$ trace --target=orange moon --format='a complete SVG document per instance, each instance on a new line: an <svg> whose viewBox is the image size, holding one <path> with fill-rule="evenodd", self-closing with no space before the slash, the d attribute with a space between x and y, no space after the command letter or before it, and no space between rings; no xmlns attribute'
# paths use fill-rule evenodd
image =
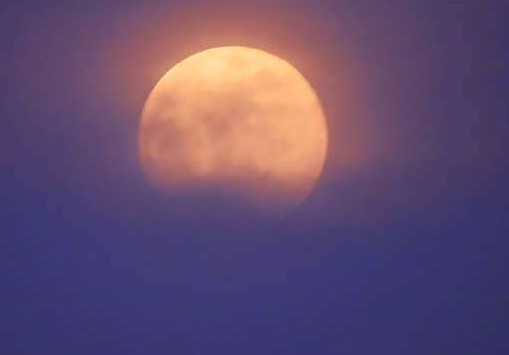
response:
<svg viewBox="0 0 509 355"><path fill-rule="evenodd" d="M260 211L278 212L291 210L304 201L315 185L322 171L327 151L328 136L325 117L317 95L306 79L288 62L262 50L238 46L228 46L209 49L190 56L173 67L160 79L150 94L143 108L139 132L139 156L143 171L152 185L168 192L179 194L207 189L225 191Z"/></svg>

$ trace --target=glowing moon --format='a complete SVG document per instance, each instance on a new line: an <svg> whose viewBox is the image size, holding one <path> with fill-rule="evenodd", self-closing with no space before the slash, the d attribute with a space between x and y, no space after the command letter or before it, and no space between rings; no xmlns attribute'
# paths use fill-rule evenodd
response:
<svg viewBox="0 0 509 355"><path fill-rule="evenodd" d="M231 46L208 49L191 56L176 65L163 76L150 94L143 109L139 134L139 155L144 173L153 185L171 192L195 191L208 188L229 192L251 206L263 211L283 211L296 206L306 198L316 183L322 171L327 151L327 130L324 114L315 91L301 74L288 62L266 52L248 47Z"/></svg>

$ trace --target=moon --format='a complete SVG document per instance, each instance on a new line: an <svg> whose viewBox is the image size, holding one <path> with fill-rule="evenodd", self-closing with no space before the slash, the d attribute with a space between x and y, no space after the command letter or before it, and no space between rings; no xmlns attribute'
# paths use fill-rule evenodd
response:
<svg viewBox="0 0 509 355"><path fill-rule="evenodd" d="M309 195L321 174L326 157L328 136L324 113L315 91L299 71L285 60L261 50L242 46L227 46L204 50L185 59L169 70L159 81L150 93L142 111L139 132L139 156L143 172L153 186L169 193L181 195L197 193L208 189L212 192L220 192L257 210L271 213L286 212L299 206Z"/></svg>

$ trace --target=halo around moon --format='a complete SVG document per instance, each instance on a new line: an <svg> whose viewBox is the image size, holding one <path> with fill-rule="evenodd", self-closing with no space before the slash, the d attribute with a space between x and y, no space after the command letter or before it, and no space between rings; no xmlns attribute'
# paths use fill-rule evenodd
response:
<svg viewBox="0 0 509 355"><path fill-rule="evenodd" d="M221 192L261 211L285 212L299 205L309 194L315 185L322 171L327 151L327 129L324 115L316 93L304 77L288 62L266 52L248 47L230 46L209 49L190 56L170 69L159 81L150 94L143 109L139 133L139 157L145 174L153 186L178 195L192 194L209 189L212 193Z"/></svg>

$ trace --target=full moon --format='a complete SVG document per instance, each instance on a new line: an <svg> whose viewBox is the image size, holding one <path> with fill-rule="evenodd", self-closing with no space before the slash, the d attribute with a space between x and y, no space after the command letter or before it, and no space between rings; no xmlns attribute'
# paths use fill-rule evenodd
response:
<svg viewBox="0 0 509 355"><path fill-rule="evenodd" d="M259 211L273 213L286 212L295 208L305 200L315 185L322 171L327 151L327 128L324 114L317 95L306 79L287 61L261 50L238 46L228 46L209 49L190 56L171 68L159 81L150 94L143 108L139 131L139 156L144 173L152 185L171 194L195 194L208 189L212 192L222 193Z"/></svg>

